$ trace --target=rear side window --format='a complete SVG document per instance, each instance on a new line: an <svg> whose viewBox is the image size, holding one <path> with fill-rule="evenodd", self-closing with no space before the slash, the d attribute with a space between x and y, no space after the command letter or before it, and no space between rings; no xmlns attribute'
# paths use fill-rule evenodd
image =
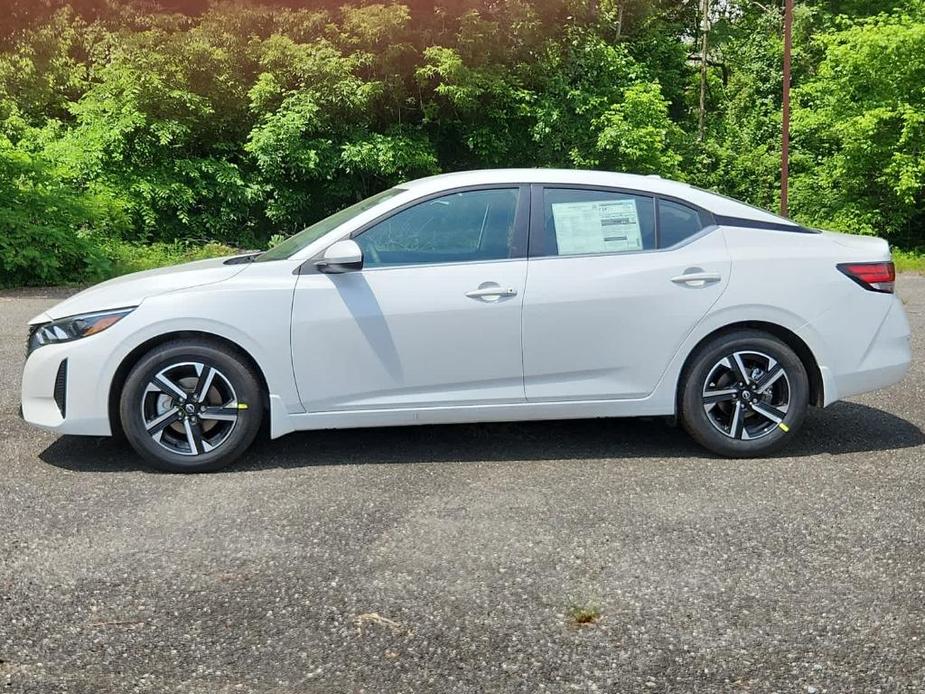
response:
<svg viewBox="0 0 925 694"><path fill-rule="evenodd" d="M680 243L701 231L705 225L699 211L685 205L662 199L659 199L658 204L659 216L658 220L659 226L659 248L669 248Z"/></svg>
<svg viewBox="0 0 925 694"><path fill-rule="evenodd" d="M649 250L656 248L654 202L652 197L613 192L583 189L545 188L543 194L544 224L543 255L557 255L561 256L616 253Z"/></svg>

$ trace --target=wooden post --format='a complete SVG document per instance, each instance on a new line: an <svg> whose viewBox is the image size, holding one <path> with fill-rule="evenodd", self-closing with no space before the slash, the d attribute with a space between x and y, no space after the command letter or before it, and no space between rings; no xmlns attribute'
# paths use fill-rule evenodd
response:
<svg viewBox="0 0 925 694"><path fill-rule="evenodd" d="M782 121L781 191L780 211L782 216L786 217L789 213L788 197L789 191L789 159L790 137L790 109L791 64L792 42L792 26L793 0L784 0L785 4L784 15L784 47L783 80Z"/></svg>
<svg viewBox="0 0 925 694"><path fill-rule="evenodd" d="M701 0L701 45L700 68L700 88L698 138L702 142L705 137L705 105L706 91L709 18L710 0Z"/></svg>

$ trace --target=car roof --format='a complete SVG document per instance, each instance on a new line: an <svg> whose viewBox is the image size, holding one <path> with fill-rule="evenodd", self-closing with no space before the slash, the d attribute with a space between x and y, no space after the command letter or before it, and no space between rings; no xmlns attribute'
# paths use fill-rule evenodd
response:
<svg viewBox="0 0 925 694"><path fill-rule="evenodd" d="M672 197L687 201L715 214L752 220L797 225L792 221L745 203L680 182L653 175L646 175L588 170L533 168L513 169L488 169L454 172L422 178L401 184L400 188L409 190L418 195L425 195L459 187L504 183L533 183L607 186Z"/></svg>

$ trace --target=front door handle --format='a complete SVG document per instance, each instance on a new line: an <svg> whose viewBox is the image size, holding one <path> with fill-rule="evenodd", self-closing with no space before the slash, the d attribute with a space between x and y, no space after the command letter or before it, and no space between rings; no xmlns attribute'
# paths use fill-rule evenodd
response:
<svg viewBox="0 0 925 694"><path fill-rule="evenodd" d="M703 287L710 283L719 282L722 278L720 273L700 272L687 273L671 278L672 283L681 284L693 287Z"/></svg>
<svg viewBox="0 0 925 694"><path fill-rule="evenodd" d="M503 288L496 284L492 284L488 286L481 286L477 289L466 292L466 296L470 298L495 298L517 296L517 290L513 288Z"/></svg>

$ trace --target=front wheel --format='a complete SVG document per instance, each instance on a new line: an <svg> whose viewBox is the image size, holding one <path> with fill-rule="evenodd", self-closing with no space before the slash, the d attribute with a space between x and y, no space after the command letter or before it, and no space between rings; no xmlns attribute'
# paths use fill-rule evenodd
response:
<svg viewBox="0 0 925 694"><path fill-rule="evenodd" d="M765 455L780 447L796 434L804 420L809 400L809 380L803 363L790 347L772 335L759 331L741 330L717 336L698 349L685 373L680 402L682 424L696 441L711 451L727 457L755 457Z"/></svg>
<svg viewBox="0 0 925 694"><path fill-rule="evenodd" d="M259 378L243 358L223 345L205 340L181 340L158 346L142 358L129 373L121 395L120 416L126 437L135 450L156 468L171 472L207 472L225 467L242 454L253 441L260 427L263 414L264 398Z"/></svg>

